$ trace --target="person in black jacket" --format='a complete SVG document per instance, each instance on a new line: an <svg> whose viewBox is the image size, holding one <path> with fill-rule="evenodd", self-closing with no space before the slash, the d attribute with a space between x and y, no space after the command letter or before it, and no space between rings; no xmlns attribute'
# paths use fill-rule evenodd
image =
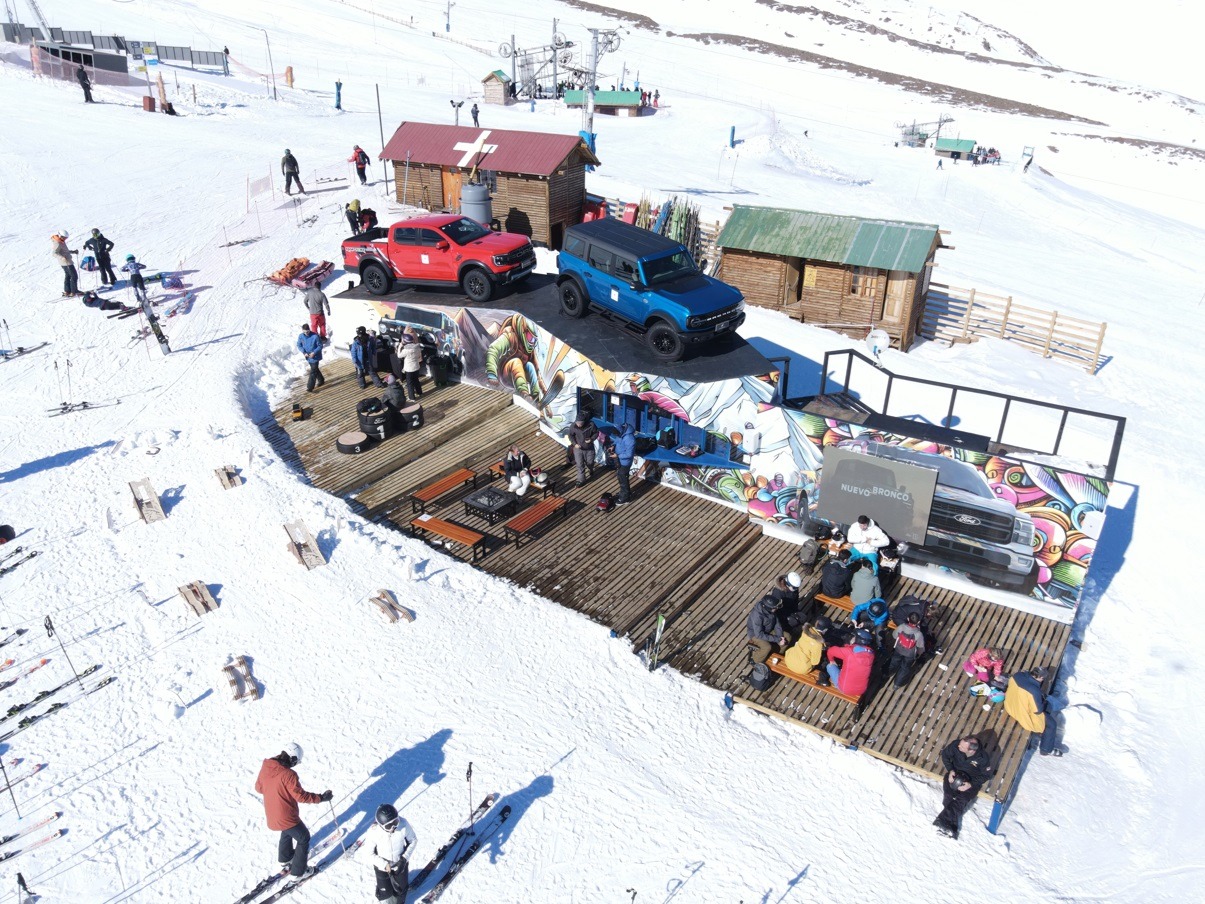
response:
<svg viewBox="0 0 1205 904"><path fill-rule="evenodd" d="M975 736L967 736L950 743L941 751L941 760L945 771L943 779L943 809L933 822L939 831L957 840L962 815L972 802L982 786L991 776L993 771L988 754Z"/></svg>
<svg viewBox="0 0 1205 904"><path fill-rule="evenodd" d="M531 483L531 462L529 456L516 444L511 446L503 460L504 474L508 481L508 490L521 497L525 494Z"/></svg>
<svg viewBox="0 0 1205 904"><path fill-rule="evenodd" d="M299 165L296 159L289 149L286 149L281 162L282 174L286 180L285 190L287 195L292 195L291 187L294 181L301 195L307 194L300 180L299 173Z"/></svg>
<svg viewBox="0 0 1205 904"><path fill-rule="evenodd" d="M91 85L89 77L85 68L81 63L78 67L76 73L76 77L84 93L86 103L94 103L91 93Z"/></svg>
<svg viewBox="0 0 1205 904"><path fill-rule="evenodd" d="M91 233L91 238L84 243L84 248L93 252L103 285L113 285L117 282L111 264L111 258L110 254L114 244L104 236L98 228L92 228Z"/></svg>
<svg viewBox="0 0 1205 904"><path fill-rule="evenodd" d="M774 585L770 591L770 595L781 602L779 614L780 619L789 629L797 629L802 625L803 619L799 609L799 592L802 582L801 576L796 572L791 572L777 578Z"/></svg>
<svg viewBox="0 0 1205 904"><path fill-rule="evenodd" d="M568 436L577 473L577 487L584 486L586 481L586 469L588 468L592 477L595 464L595 451L594 442L598 435L598 430L592 419L584 414L579 414L574 423L568 432Z"/></svg>
<svg viewBox="0 0 1205 904"><path fill-rule="evenodd" d="M754 663L764 663L771 653L784 651L787 641L787 637L778 614L783 602L768 594L758 600L747 618L747 645L752 648L751 657Z"/></svg>
<svg viewBox="0 0 1205 904"><path fill-rule="evenodd" d="M848 566L851 552L847 549L842 549L835 558L831 558L821 567L821 578L820 591L823 595L835 598L840 598L849 594L851 585L852 573Z"/></svg>

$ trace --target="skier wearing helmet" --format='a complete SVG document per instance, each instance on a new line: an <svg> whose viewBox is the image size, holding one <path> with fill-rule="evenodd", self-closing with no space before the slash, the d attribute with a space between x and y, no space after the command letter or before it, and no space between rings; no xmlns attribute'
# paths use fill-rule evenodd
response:
<svg viewBox="0 0 1205 904"><path fill-rule="evenodd" d="M131 253L126 256L122 271L130 274L129 283L134 292L136 298L140 303L144 303L148 300L145 283L140 271L145 269L145 265L136 261L135 255Z"/></svg>
<svg viewBox="0 0 1205 904"><path fill-rule="evenodd" d="M66 243L69 236L68 231L64 229L60 229L51 236L52 248L52 255L56 263L61 266L64 274L64 282L63 297L71 297L79 294L78 287L78 274L71 255L78 254L78 250L69 249Z"/></svg>
<svg viewBox="0 0 1205 904"><path fill-rule="evenodd" d="M285 149L284 155L282 159L282 173L286 180L285 190L287 195L292 195L291 188L293 182L296 182L298 189L301 194L306 194L299 177L299 164L289 149Z"/></svg>
<svg viewBox="0 0 1205 904"><path fill-rule="evenodd" d="M115 285L116 278L111 265L111 254L114 244L104 236L98 228L92 228L91 233L91 238L84 243L84 248L93 252L100 274L103 285Z"/></svg>
<svg viewBox="0 0 1205 904"><path fill-rule="evenodd" d="M264 760L255 784L255 791L263 796L268 828L280 832L277 858L281 868L285 868L293 883L301 881L314 873L314 869L308 866L310 832L299 816L298 803L315 804L332 800L333 792L328 790L319 795L304 791L294 767L302 760L303 750L295 743L290 743L276 756Z"/></svg>
<svg viewBox="0 0 1205 904"><path fill-rule="evenodd" d="M366 184L367 180L366 175L366 168L371 160L366 153L359 145L354 145L353 154L348 158L349 162L353 162L355 166L357 174L362 185Z"/></svg>
<svg viewBox="0 0 1205 904"><path fill-rule="evenodd" d="M416 836L409 822L401 817L393 805L386 803L379 806L376 812L375 821L366 833L364 844L373 864L376 882L376 899L383 904L405 904L409 889L408 856L416 844Z"/></svg>

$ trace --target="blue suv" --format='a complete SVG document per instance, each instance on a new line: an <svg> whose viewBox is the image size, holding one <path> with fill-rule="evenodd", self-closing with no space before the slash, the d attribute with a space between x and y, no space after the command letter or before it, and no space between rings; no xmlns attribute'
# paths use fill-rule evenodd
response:
<svg viewBox="0 0 1205 904"><path fill-rule="evenodd" d="M702 273L684 245L657 234L613 219L606 218L569 227L558 257L557 289L562 312L571 317L584 317L592 308L643 335L653 354L663 361L676 361L682 358L687 345L733 335L745 318L743 297L737 289Z"/></svg>

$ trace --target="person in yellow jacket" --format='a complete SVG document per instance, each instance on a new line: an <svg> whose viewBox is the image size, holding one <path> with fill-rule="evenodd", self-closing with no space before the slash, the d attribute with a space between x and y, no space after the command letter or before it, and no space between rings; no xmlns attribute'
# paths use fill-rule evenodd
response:
<svg viewBox="0 0 1205 904"><path fill-rule="evenodd" d="M808 624L804 629L798 642L787 650L784 657L784 663L788 669L798 674L804 675L809 673L820 666L823 657L824 645L821 633L813 624Z"/></svg>
<svg viewBox="0 0 1205 904"><path fill-rule="evenodd" d="M1046 667L1036 667L1028 671L1015 673L1008 682L1004 703L1005 711L1025 730L1040 735L1039 751L1042 756L1062 756L1062 750L1056 745L1057 725L1054 710L1041 687L1050 673Z"/></svg>

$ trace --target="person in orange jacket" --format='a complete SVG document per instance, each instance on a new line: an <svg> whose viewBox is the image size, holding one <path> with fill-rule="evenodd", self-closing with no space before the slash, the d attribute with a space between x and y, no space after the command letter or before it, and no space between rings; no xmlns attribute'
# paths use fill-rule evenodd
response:
<svg viewBox="0 0 1205 904"><path fill-rule="evenodd" d="M278 845L278 861L281 868L286 867L293 883L298 882L313 874L314 869L308 866L310 832L299 816L299 803L314 804L330 801L334 796L331 790L316 794L305 791L294 768L302 759L303 751L297 743L288 743L279 755L264 760L255 785L256 792L263 795L268 828L281 833Z"/></svg>

